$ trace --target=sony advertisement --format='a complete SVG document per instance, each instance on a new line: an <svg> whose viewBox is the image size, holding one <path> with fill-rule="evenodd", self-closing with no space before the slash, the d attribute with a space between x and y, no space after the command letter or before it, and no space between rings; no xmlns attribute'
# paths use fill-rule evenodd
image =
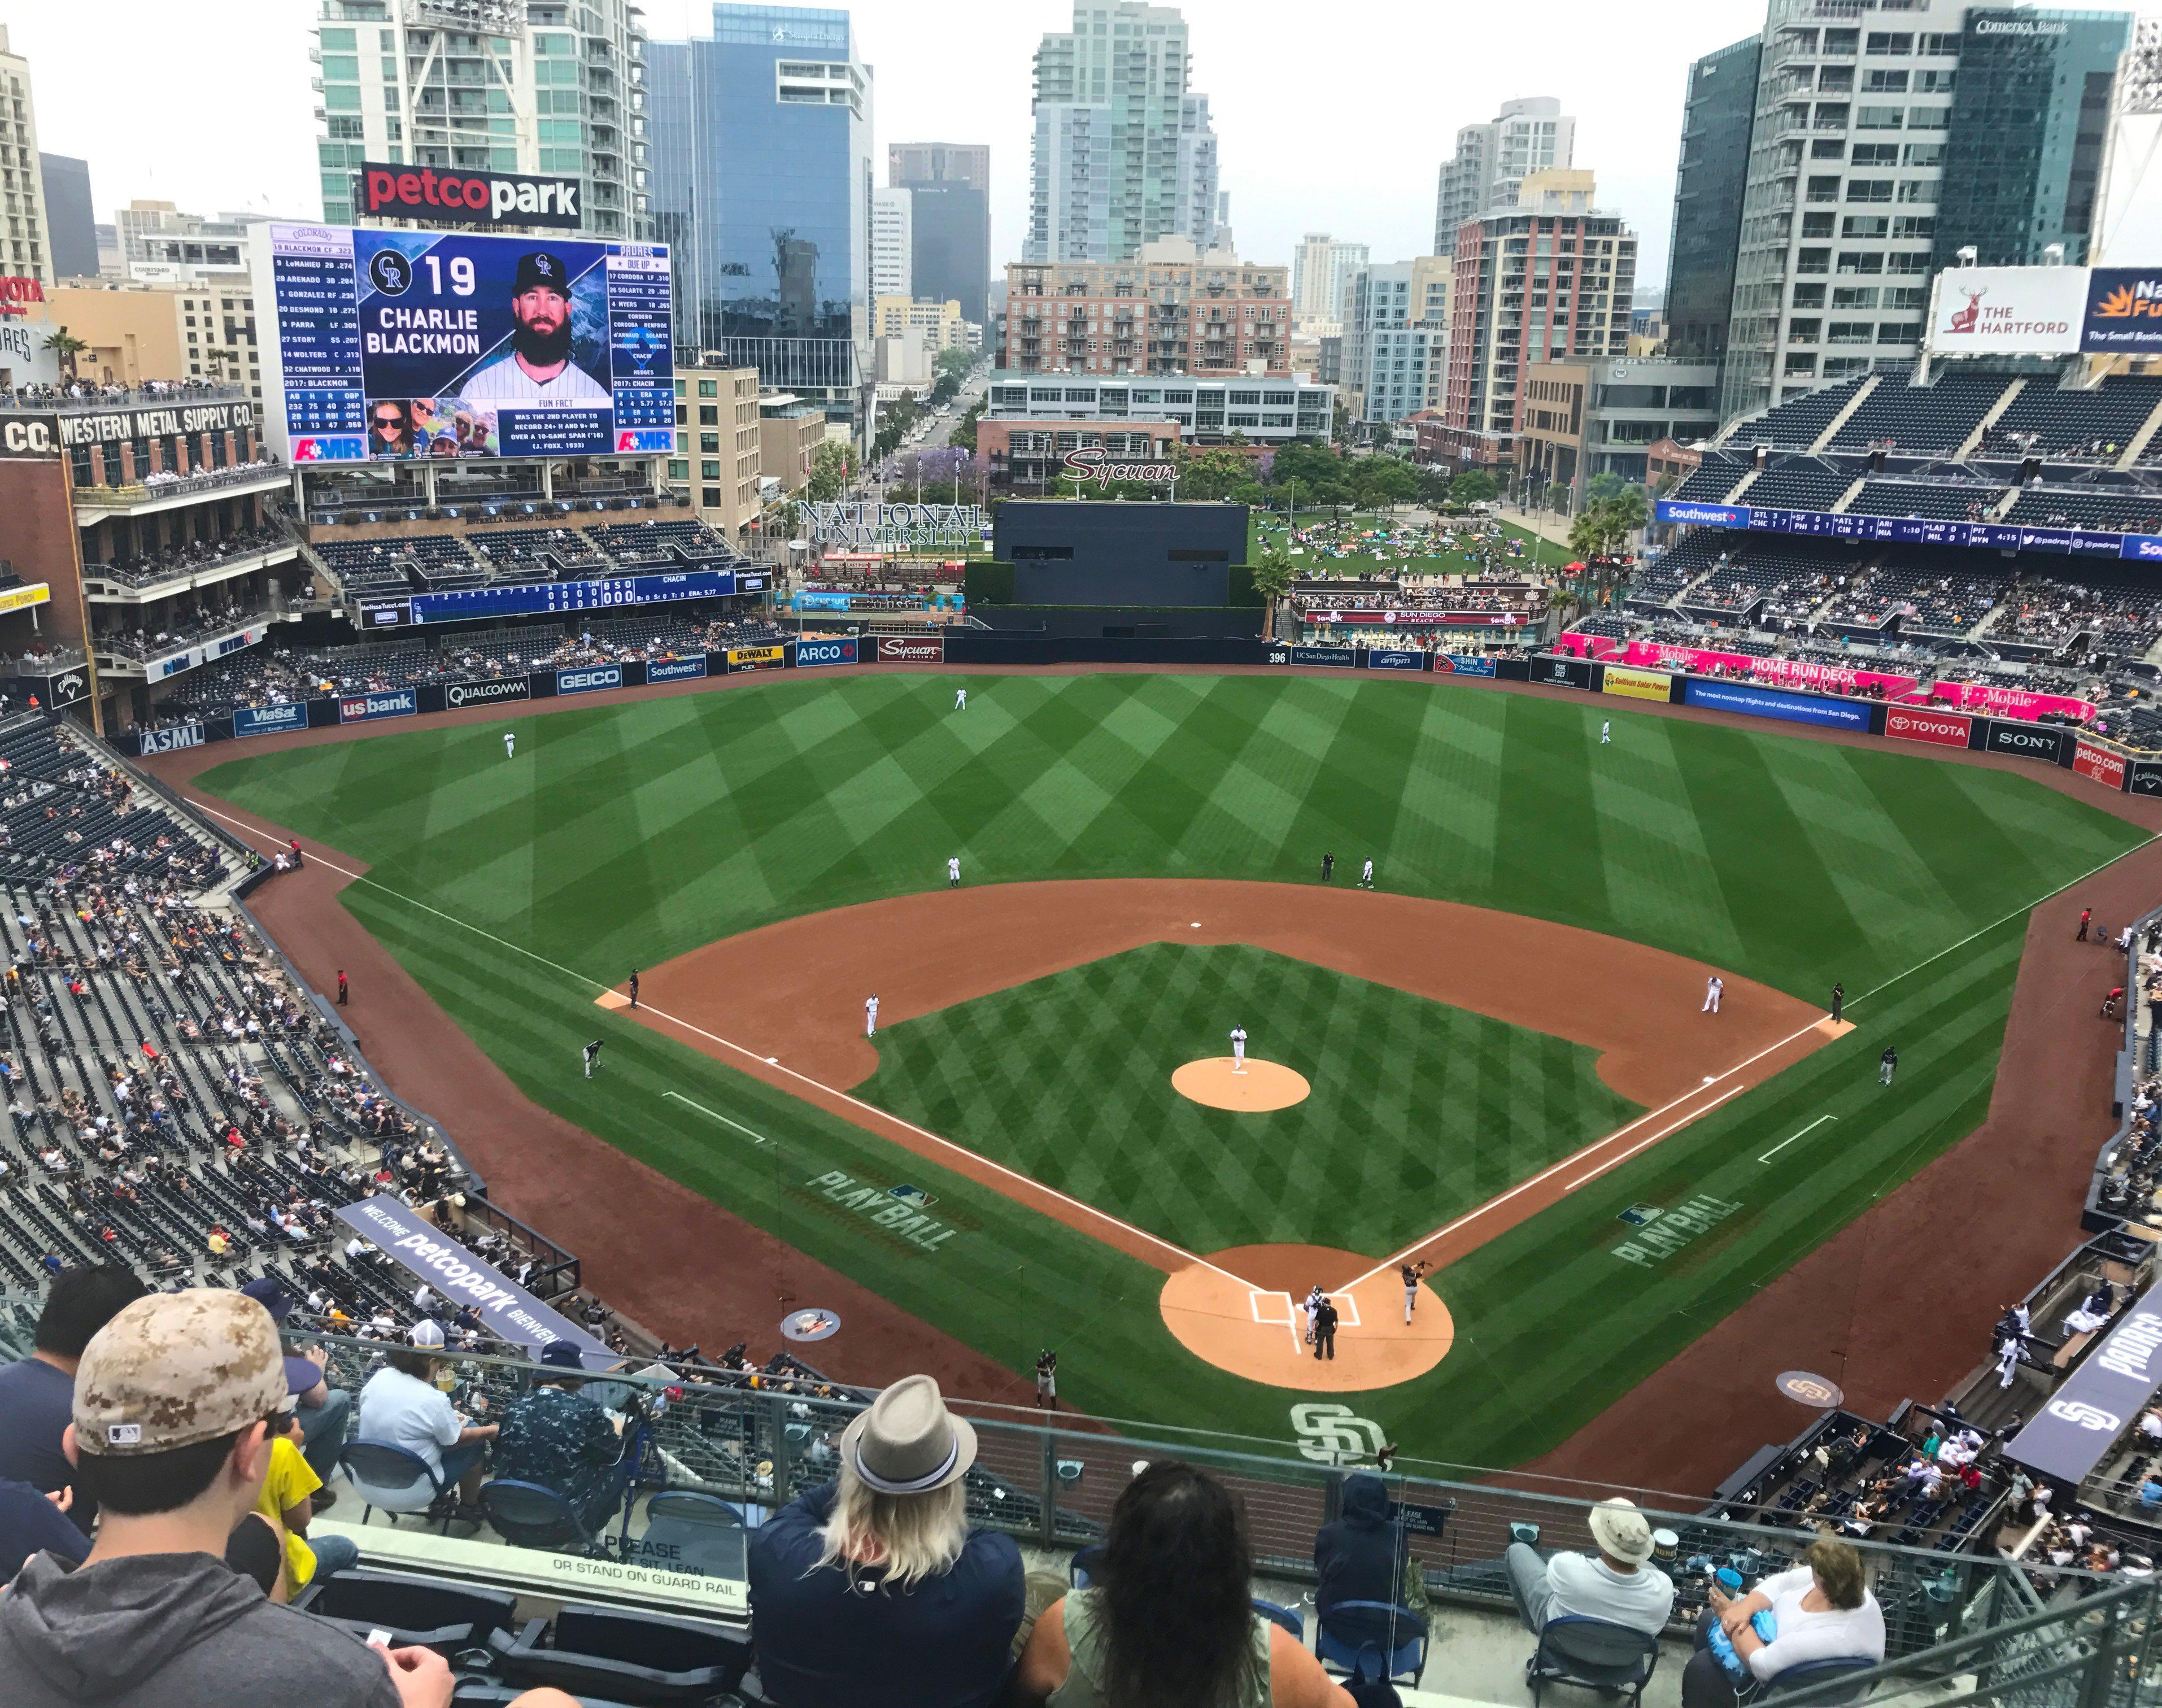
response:
<svg viewBox="0 0 2162 1708"><path fill-rule="evenodd" d="M291 462L653 454L672 448L674 413L669 260L666 248L559 238L264 225L252 239L258 300L274 303L274 334L267 345Z"/></svg>

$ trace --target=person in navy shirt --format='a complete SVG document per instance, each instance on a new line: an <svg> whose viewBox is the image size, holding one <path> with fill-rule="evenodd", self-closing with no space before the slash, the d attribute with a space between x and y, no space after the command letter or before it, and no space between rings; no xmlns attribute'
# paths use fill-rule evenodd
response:
<svg viewBox="0 0 2162 1708"><path fill-rule="evenodd" d="M73 1490L66 1520L86 1538L96 1515L95 1503L76 1486L76 1472L63 1454L62 1438L71 1420L76 1367L85 1349L97 1332L147 1289L130 1271L118 1266L86 1266L64 1270L55 1277L46 1292L30 1357L0 1368L0 1482L20 1482L40 1495Z"/></svg>

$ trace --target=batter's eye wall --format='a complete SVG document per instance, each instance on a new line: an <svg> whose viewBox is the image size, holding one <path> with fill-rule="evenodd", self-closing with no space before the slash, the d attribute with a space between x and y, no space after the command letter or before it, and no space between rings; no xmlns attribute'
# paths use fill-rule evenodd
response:
<svg viewBox="0 0 2162 1708"><path fill-rule="evenodd" d="M1228 605L1230 567L1245 561L1249 514L1245 505L1008 499L997 508L995 527L995 556L1015 567L1014 603L1024 604L1203 607Z"/></svg>

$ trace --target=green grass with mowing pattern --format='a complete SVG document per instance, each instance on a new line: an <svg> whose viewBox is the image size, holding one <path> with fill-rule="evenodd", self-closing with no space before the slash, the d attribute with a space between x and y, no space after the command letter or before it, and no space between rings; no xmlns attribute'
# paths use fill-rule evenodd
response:
<svg viewBox="0 0 2162 1708"><path fill-rule="evenodd" d="M1858 1029L1471 1254L1437 1278L1463 1338L1430 1376L1355 1402L1411 1451L1486 1465L1518 1462L1550 1445L1980 1120L1992 1079L2029 906L2144 839L2135 828L2022 776L1878 747L1846 746L1424 678L1116 674L969 678L969 710L951 713L954 678L911 672L825 679L804 673L702 694L558 711L525 722L514 760L490 723L434 728L240 757L205 775L203 786L372 865L344 902L530 1095L1022 1372L1051 1344L1074 1403L1099 1414L1287 1435L1289 1396L1212 1371L1183 1352L1156 1315L1158 1272L591 1003L598 987L710 940L786 916L943 885L945 857L961 854L971 882L1138 875L1311 880L1319 851L1377 858L1383 887L1552 918L1711 961L1814 1001L1841 978ZM816 1184L838 1171L875 1185L921 1185L958 1233L933 1254L873 1238ZM1654 1266L1617 1257L1621 1209L1701 1194L1738 1206L1714 1234ZM1141 1189L1190 1225L1221 1214L1212 1177L1165 1168ZM577 1047L598 1030L610 1041L605 1079L581 1079ZM1447 1182L1403 1209L1409 1226L1447 1220ZM773 1141L758 1148L667 1094L723 1111ZM1872 1064L1888 1041L1901 1050L1899 1084L1881 1091ZM1841 1116L1759 1165L1758 1154L1824 1113Z"/></svg>

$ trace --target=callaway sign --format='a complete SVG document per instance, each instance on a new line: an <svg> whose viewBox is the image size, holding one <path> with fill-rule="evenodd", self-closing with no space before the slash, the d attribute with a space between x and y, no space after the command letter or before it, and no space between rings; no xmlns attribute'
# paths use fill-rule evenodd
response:
<svg viewBox="0 0 2162 1708"><path fill-rule="evenodd" d="M574 178L539 177L489 171L452 172L367 162L360 172L360 211L366 217L410 220L421 224L503 226L574 229L581 224L580 181Z"/></svg>
<svg viewBox="0 0 2162 1708"><path fill-rule="evenodd" d="M1100 447L1084 447L1068 452L1063 460L1065 469L1083 478L1094 478L1102 488L1114 480L1152 483L1175 483L1178 474L1176 464L1170 462L1110 462Z"/></svg>

